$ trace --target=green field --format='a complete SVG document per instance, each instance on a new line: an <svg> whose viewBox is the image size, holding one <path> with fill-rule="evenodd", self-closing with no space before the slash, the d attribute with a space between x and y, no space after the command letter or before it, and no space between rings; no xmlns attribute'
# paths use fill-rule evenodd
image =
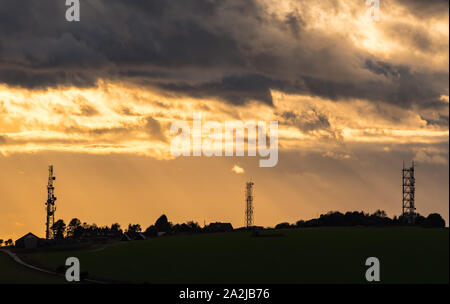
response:
<svg viewBox="0 0 450 304"><path fill-rule="evenodd" d="M10 283L11 284L30 284L37 283L42 284L59 283L63 283L65 282L64 278L50 275L32 270L24 266L18 264L10 257L4 252L0 252L0 284Z"/></svg>
<svg viewBox="0 0 450 304"><path fill-rule="evenodd" d="M449 283L449 234L447 229L397 228L319 228L264 232L265 237L253 237L247 232L174 236L164 237L140 241L111 243L102 250L76 250L68 251L60 250L29 253L20 255L28 261L54 270L59 266L64 264L66 258L72 256L79 258L82 271L88 271L91 278L117 282L154 283L365 283L365 258L373 256L379 258L381 266L381 283Z"/></svg>

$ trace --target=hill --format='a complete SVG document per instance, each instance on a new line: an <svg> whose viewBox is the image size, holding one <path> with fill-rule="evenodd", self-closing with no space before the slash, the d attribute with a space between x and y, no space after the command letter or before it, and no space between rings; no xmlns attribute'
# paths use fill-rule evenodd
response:
<svg viewBox="0 0 450 304"><path fill-rule="evenodd" d="M10 257L5 253L0 251L0 284L33 284L37 283L42 284L48 284L65 283L64 277L59 277L48 274L43 273L32 270L24 266L18 264Z"/></svg>
<svg viewBox="0 0 450 304"><path fill-rule="evenodd" d="M88 271L90 278L119 282L148 283L365 283L365 259L373 256L379 258L381 265L381 283L449 283L449 236L448 229L428 229L412 227L401 228L329 228L295 229L264 231L257 238L246 232L168 236L141 241L123 242L114 242L99 250L86 249L82 250L65 250L61 248L50 251L38 251L20 255L27 261L55 270L63 265L66 258L72 256L80 258L82 271Z"/></svg>

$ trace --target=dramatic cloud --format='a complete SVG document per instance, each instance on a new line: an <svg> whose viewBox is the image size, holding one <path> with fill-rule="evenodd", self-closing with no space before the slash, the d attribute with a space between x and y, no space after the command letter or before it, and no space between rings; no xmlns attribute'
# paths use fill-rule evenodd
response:
<svg viewBox="0 0 450 304"><path fill-rule="evenodd" d="M214 98L241 105L254 100L273 106L271 90L343 100L354 98L385 102L407 107L417 104L425 108L439 106L439 96L448 94L448 30L441 25L448 25L448 1L383 1L380 23L369 22L365 16L366 7L363 2L349 2L327 1L313 2L257 0L242 1L200 0L167 1L159 0L137 0L131 1L107 0L85 0L81 6L81 22L66 22L64 1L30 0L25 5L14 0L5 0L0 2L0 83L27 88L41 88L62 86L95 87L99 79L114 81L126 81L180 96L190 96L200 98ZM426 59L431 60L427 65L420 64Z"/></svg>
<svg viewBox="0 0 450 304"><path fill-rule="evenodd" d="M160 123L158 121L151 117L146 117L145 120L145 124L144 128L151 138L153 138L161 141L166 142L167 140L163 133Z"/></svg>
<svg viewBox="0 0 450 304"><path fill-rule="evenodd" d="M304 110L299 114L294 111L284 111L280 116L281 123L294 126L298 128L301 131L306 134L313 134L315 133L320 136L324 136L336 139L339 135L339 132L335 132L332 128L328 118L325 114L319 113L314 107ZM324 131L322 132L316 133L316 131Z"/></svg>
<svg viewBox="0 0 450 304"><path fill-rule="evenodd" d="M223 128L226 121L279 121L279 149L314 152L332 158L347 158L352 155L350 144L364 144L374 151L380 151L394 144L412 146L405 148L415 154L423 143L431 146L448 142L448 108L430 108L418 115L418 108L404 109L388 103L375 103L365 100L354 99L337 103L333 100L305 95L289 94L271 90L272 104L251 103L243 107L232 107L213 99L181 98L164 96L135 86L104 83L95 88L79 88L28 90L0 85L0 98L3 110L0 114L0 153L6 155L17 153L47 151L60 151L99 154L121 153L144 155L159 159L173 159L170 150L170 142L174 135L170 131L170 125L175 121L182 120L192 124L193 113L200 112L204 120L213 120L219 122ZM426 152L434 155L437 150L430 150ZM442 97L441 101L444 105L446 98ZM201 135L207 137L207 132Z"/></svg>
<svg viewBox="0 0 450 304"><path fill-rule="evenodd" d="M314 1L278 0L81 0L81 22L65 21L65 0L0 0L0 187L4 200L10 202L3 206L0 234L9 237L33 231L42 232L45 200L46 166L51 163L55 165L61 202L57 216L67 221L74 217L102 225L114 222L149 224L164 212L175 222L192 220L232 222L235 227L242 226L243 186L249 177L255 180L257 225L269 225L311 217L330 210L385 210L392 216L401 212L401 161L417 160L417 206L420 213L440 212L448 220L449 58L448 1L381 0L379 23L367 19L365 1L321 0ZM260 168L256 157L175 157L170 153L171 123L180 120L191 123L196 112L201 112L203 121L216 121L223 127L227 121L278 121L279 162L275 168ZM19 230L14 222L25 223ZM17 191L24 184L28 191Z"/></svg>
<svg viewBox="0 0 450 304"><path fill-rule="evenodd" d="M449 0L430 0L426 1L416 0L398 0L401 5L411 13L423 17L433 17L448 14L449 8Z"/></svg>

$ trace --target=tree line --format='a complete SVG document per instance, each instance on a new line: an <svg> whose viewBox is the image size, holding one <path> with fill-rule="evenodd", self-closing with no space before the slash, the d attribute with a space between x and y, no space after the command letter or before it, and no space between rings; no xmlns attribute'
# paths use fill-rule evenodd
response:
<svg viewBox="0 0 450 304"><path fill-rule="evenodd" d="M7 246L11 246L13 244L13 240L11 239L9 239L5 241L2 239L0 239L0 248L4 243L6 247Z"/></svg>
<svg viewBox="0 0 450 304"><path fill-rule="evenodd" d="M198 223L191 221L186 223L173 225L164 214L158 218L154 224L143 230L139 224L129 224L127 229L123 231L118 223L112 224L111 227L97 227L95 224L89 225L85 223L81 224L80 220L76 219L72 219L66 229L64 221L58 220L52 228L56 238L63 238L64 236L70 238L79 238L83 236L96 236L101 235L113 237L120 237L124 232L132 235L140 233L147 237L152 237L156 236L160 233L169 233L173 234L184 233L223 232L234 230L230 223L213 223L204 227L200 227ZM445 221L440 214L432 213L425 217L416 213L414 224L409 223L407 217L402 216L389 218L384 210L378 210L371 214L361 211L357 211L342 213L338 211L331 211L316 218L308 220L299 220L294 224L290 224L286 222L276 225L274 229L298 228L321 227L332 227L339 226L343 227L360 226L400 226L437 227L445 227ZM262 227L257 228L264 229Z"/></svg>
<svg viewBox="0 0 450 304"><path fill-rule="evenodd" d="M306 220L299 220L294 224L290 224L286 222L279 224L275 226L276 229L297 228L322 227L333 227L338 226L342 227L361 226L415 226L429 228L433 228L445 227L445 221L440 214L432 213L425 217L419 214L415 215L414 223L410 223L407 217L403 216L394 216L392 219L388 217L385 211L381 210L378 210L371 214L357 211L342 213L338 211L331 211L316 218L305 221Z"/></svg>
<svg viewBox="0 0 450 304"><path fill-rule="evenodd" d="M119 239L125 233L133 238L133 237L140 233L146 237L154 237L164 234L202 233L217 232L227 232L235 230L241 230L246 228L233 229L231 223L211 223L202 227L196 222L192 221L175 225L168 221L167 216L163 214L157 219L155 223L143 230L140 224L129 224L125 230L122 229L119 223L114 223L109 226L98 226L95 224L82 223L78 218L73 218L67 226L63 219L57 220L51 228L55 239L57 240L68 239ZM275 226L274 229L325 227L377 226L413 226L429 228L438 228L445 227L445 221L440 214L432 213L425 217L416 213L414 224L408 223L408 218L403 216L389 218L384 210L378 210L371 214L360 211L355 211L343 213L336 211L331 211L316 218L308 220L300 220L293 224L286 222L281 223ZM5 241L0 239L0 246L13 246L13 240L9 239ZM258 230L273 228L253 227Z"/></svg>
<svg viewBox="0 0 450 304"><path fill-rule="evenodd" d="M168 221L167 216L163 214L158 218L154 224L143 230L140 224L132 224L130 223L126 229L122 229L119 223L114 223L110 226L98 226L95 224L82 223L78 218L73 218L67 226L63 219L57 220L51 228L55 239L79 239L102 238L115 239L119 238L125 233L131 236L135 236L137 234L141 234L147 237L154 237L159 235L162 233L167 234L191 233L212 232L221 232L232 231L233 229L232 225L228 223L212 223L202 228L197 222L191 221L184 223L175 225Z"/></svg>

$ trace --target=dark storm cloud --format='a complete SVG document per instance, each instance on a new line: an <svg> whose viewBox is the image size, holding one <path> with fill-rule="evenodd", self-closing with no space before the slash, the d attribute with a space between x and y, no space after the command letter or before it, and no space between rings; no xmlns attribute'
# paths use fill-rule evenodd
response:
<svg viewBox="0 0 450 304"><path fill-rule="evenodd" d="M427 125L431 125L447 127L449 126L449 116L439 115L438 119L427 119L423 117L420 117L426 121Z"/></svg>
<svg viewBox="0 0 450 304"><path fill-rule="evenodd" d="M98 111L95 107L85 104L87 105L81 105L80 108L80 115L83 116L94 116L100 113Z"/></svg>
<svg viewBox="0 0 450 304"><path fill-rule="evenodd" d="M425 26L421 25L412 25L400 23L392 23L385 29L388 34L394 39L401 40L411 46L411 48L416 49L420 51L433 53L445 51L448 46L445 40L433 41L431 33Z"/></svg>
<svg viewBox="0 0 450 304"><path fill-rule="evenodd" d="M416 15L420 17L434 16L448 13L449 9L449 0L429 0L425 1L421 0L398 0L399 5L400 4L412 14Z"/></svg>
<svg viewBox="0 0 450 304"><path fill-rule="evenodd" d="M336 140L340 140L342 137L340 131L333 129L331 124L327 115L314 108L310 108L312 109L302 111L299 113L295 111L285 111L278 114L280 123L286 125L294 126L301 131L306 134L320 138ZM322 131L321 133L317 133L314 131Z"/></svg>
<svg viewBox="0 0 450 304"><path fill-rule="evenodd" d="M284 120L285 123L297 126L300 130L304 132L308 132L316 130L321 130L325 129L326 130L330 129L330 123L326 115L319 113L314 109L309 112L304 112L300 115L294 112L290 111L286 111L281 114L281 116Z"/></svg>
<svg viewBox="0 0 450 304"><path fill-rule="evenodd" d="M131 109L127 107L125 107L121 108L118 112L118 113L128 116L138 116L141 115L135 112Z"/></svg>
<svg viewBox="0 0 450 304"><path fill-rule="evenodd" d="M199 85L179 84L170 83L168 84L160 84L161 88L174 92L181 92L196 97L215 97L229 101L235 104L243 104L248 101L253 100L258 100L270 105L272 105L272 97L270 92L270 88L280 87L278 83L263 75L250 74L252 75L235 75L227 76L218 81L203 83Z"/></svg>
<svg viewBox="0 0 450 304"><path fill-rule="evenodd" d="M151 117L147 117L145 120L146 122L144 128L144 129L151 138L165 142L167 141L167 139L164 134L162 128L161 124L158 121Z"/></svg>
<svg viewBox="0 0 450 304"><path fill-rule="evenodd" d="M280 17L270 13L256 0L189 0L177 1L155 0L89 0L81 1L81 22L66 22L64 1L42 0L1 0L0 5L0 83L28 88L42 88L62 85L84 87L94 86L98 79L124 80L173 93L201 97L217 98L239 106L253 99L272 106L271 88L290 93L299 93L329 98L334 100L357 98L393 103L403 106L418 104L424 107L433 106L442 94L448 94L448 74L429 72L415 72L407 66L397 66L383 62L365 53L348 40L322 32L312 32L307 29L308 22L297 9ZM405 7L422 7L430 15L444 4L439 1L431 1L428 8L416 1L401 1ZM422 31L408 38L417 48L426 49L431 39ZM398 27L409 33L409 28Z"/></svg>
<svg viewBox="0 0 450 304"><path fill-rule="evenodd" d="M445 104L440 100L442 94L448 94L448 85L449 77L448 73L437 73L427 74L423 72L413 72L410 67L402 65L393 65L385 62L368 59L365 63L365 68L375 74L383 76L382 81L370 81L365 83L365 87L348 86L336 87L335 84L328 84L328 94L330 98L336 97L335 92L343 91L348 96L373 100L384 101L402 106L408 107L413 104L418 104L424 107L440 107ZM316 86L320 91L320 86Z"/></svg>
<svg viewBox="0 0 450 304"><path fill-rule="evenodd" d="M304 20L302 18L298 13L290 12L292 13L287 14L285 20L286 25L288 26L294 37L299 37L301 31L301 27L305 26L306 24Z"/></svg>
<svg viewBox="0 0 450 304"><path fill-rule="evenodd" d="M136 128L133 126L127 126L103 128L83 128L79 126L71 126L64 129L65 134L66 133L81 134L88 134L94 136L115 135L127 134L130 132L134 131Z"/></svg>

